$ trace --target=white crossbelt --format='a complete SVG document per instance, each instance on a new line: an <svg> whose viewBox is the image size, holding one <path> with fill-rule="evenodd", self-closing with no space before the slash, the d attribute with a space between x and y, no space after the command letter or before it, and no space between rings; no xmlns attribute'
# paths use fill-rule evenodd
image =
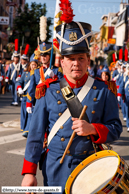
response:
<svg viewBox="0 0 129 194"><path fill-rule="evenodd" d="M19 72L20 68L20 63L17 64L19 65L14 64L14 61L13 63L14 69L11 75L10 81L11 80L12 80L13 77L16 70L18 70ZM11 67L12 63L11 65L10 63L10 69Z"/></svg>
<svg viewBox="0 0 129 194"><path fill-rule="evenodd" d="M128 80L125 85L125 90L128 84L129 84L129 80Z"/></svg>
<svg viewBox="0 0 129 194"><path fill-rule="evenodd" d="M50 132L48 137L48 141L47 146L49 145L52 139L58 131L60 129L60 125L61 126L69 119L71 115L68 108L67 108L63 114L61 115L52 128ZM80 102L82 102L84 98L85 98L92 86L94 82L94 79L90 77L89 76L86 82L80 91L77 96Z"/></svg>
<svg viewBox="0 0 129 194"><path fill-rule="evenodd" d="M24 93L28 88L30 84L30 79L24 87L23 89Z"/></svg>

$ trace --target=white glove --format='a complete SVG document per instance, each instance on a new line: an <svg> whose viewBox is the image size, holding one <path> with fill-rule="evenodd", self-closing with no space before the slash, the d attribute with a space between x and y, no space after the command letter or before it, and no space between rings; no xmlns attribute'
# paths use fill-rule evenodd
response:
<svg viewBox="0 0 129 194"><path fill-rule="evenodd" d="M26 110L28 113L32 113L32 108L31 107L27 107Z"/></svg>
<svg viewBox="0 0 129 194"><path fill-rule="evenodd" d="M121 96L117 96L117 99L120 103Z"/></svg>
<svg viewBox="0 0 129 194"><path fill-rule="evenodd" d="M20 77L18 77L17 76L16 81L19 81L20 79Z"/></svg>
<svg viewBox="0 0 129 194"><path fill-rule="evenodd" d="M0 81L4 80L3 79L2 75L1 77L0 75Z"/></svg>
<svg viewBox="0 0 129 194"><path fill-rule="evenodd" d="M20 95L24 93L25 92L21 89L23 88L18 88L18 92Z"/></svg>
<svg viewBox="0 0 129 194"><path fill-rule="evenodd" d="M53 78L55 74L54 73L50 68L48 68L47 73L49 77Z"/></svg>
<svg viewBox="0 0 129 194"><path fill-rule="evenodd" d="M6 78L5 81L6 82L10 81Z"/></svg>

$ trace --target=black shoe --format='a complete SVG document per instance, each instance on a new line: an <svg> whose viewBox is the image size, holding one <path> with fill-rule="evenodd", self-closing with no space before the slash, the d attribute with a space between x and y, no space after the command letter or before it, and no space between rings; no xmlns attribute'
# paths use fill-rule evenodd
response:
<svg viewBox="0 0 129 194"><path fill-rule="evenodd" d="M23 132L22 136L26 138L27 138L28 134L28 132Z"/></svg>

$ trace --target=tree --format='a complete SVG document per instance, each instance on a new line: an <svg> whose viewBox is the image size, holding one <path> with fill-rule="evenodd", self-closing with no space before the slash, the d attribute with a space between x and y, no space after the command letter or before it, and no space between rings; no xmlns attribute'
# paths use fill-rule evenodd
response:
<svg viewBox="0 0 129 194"><path fill-rule="evenodd" d="M43 6L41 3L37 4L34 2L35 3L31 3L30 9L29 6L26 2L24 9L24 13L19 6L18 11L18 15L15 19L14 21L14 25L13 36L9 38L11 42L14 42L14 39L18 38L19 40L19 44L21 47L23 38L24 36L24 43L30 45L29 53L32 54L37 47L37 37L39 37L39 28L40 17L44 15L45 17L47 12L46 5L44 2ZM53 18L49 17L47 19L47 37L46 41L49 41L50 37L51 39L52 33L50 29L50 27L52 24L52 19ZM27 38L26 32L29 32L29 36ZM25 45L24 46L25 48Z"/></svg>

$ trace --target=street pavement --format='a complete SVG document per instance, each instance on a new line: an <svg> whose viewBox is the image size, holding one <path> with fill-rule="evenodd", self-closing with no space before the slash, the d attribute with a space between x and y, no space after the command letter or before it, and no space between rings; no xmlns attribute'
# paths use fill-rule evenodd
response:
<svg viewBox="0 0 129 194"><path fill-rule="evenodd" d="M19 106L10 106L12 99L11 93L7 93L3 95L1 93L0 96L0 193L2 193L1 190L1 186L21 186L21 184L23 176L21 175L24 157L25 150L26 144L26 138L22 137L22 133L20 130L20 103ZM38 186L43 186L43 180L41 172L38 168L37 170L37 174Z"/></svg>
<svg viewBox="0 0 129 194"><path fill-rule="evenodd" d="M26 142L26 138L22 137L22 133L20 130L20 105L15 107L16 106L10 106L12 100L11 93L7 93L3 95L1 93L0 96L0 154L0 186L20 186L23 177L21 175L22 168L24 157ZM120 116L120 118L122 122L123 127L123 131L119 139L111 144L111 147L112 145L114 151L118 153L128 164L129 166L129 132L127 132L126 124L123 120L121 110L119 110ZM38 186L42 186L43 184L41 172L40 170L37 170L37 174Z"/></svg>

